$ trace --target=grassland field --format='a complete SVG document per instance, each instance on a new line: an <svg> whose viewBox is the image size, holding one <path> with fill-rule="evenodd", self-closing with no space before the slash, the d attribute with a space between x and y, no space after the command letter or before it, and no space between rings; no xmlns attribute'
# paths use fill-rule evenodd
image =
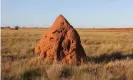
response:
<svg viewBox="0 0 133 80"><path fill-rule="evenodd" d="M129 29L130 30L114 30L116 29L108 30L103 30L97 29L99 30L89 29L76 29L78 32L80 36L81 42L87 55L90 59L90 60L87 64L83 64L79 66L73 64L69 65L63 64L48 63L43 60L36 60L37 56L34 52L34 48L43 35L47 29L28 29L23 29L16 30L2 29L1 32L1 62L2 60L1 65L2 77L1 75L2 80L133 80L133 30Z"/></svg>

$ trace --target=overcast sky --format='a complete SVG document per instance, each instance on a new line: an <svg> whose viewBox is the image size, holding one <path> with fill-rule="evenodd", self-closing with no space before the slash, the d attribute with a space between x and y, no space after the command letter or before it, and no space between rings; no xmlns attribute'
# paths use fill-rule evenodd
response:
<svg viewBox="0 0 133 80"><path fill-rule="evenodd" d="M108 27L133 27L133 0L2 0L1 5L1 14L2 26L16 26L14 25L23 26L31 26L29 27L36 26L47 27L52 24L56 17L60 14L61 14L66 17L67 20L75 27L89 27L87 28L94 27L99 27L103 28Z"/></svg>

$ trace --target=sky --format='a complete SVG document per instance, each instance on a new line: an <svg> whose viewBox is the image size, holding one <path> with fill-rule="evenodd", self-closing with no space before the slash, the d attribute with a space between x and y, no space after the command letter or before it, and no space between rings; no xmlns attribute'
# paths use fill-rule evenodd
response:
<svg viewBox="0 0 133 80"><path fill-rule="evenodd" d="M97 27L100 28L119 27L133 27L133 0L1 0L1 26L17 26L15 25L22 27L49 27L60 13L61 14L71 23L69 24L73 25L74 27L87 28Z"/></svg>

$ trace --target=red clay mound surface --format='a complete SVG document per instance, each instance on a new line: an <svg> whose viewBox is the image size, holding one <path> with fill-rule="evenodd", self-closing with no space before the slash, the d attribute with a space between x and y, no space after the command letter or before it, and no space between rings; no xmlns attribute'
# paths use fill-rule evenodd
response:
<svg viewBox="0 0 133 80"><path fill-rule="evenodd" d="M42 59L46 59L48 61L52 61L54 60L60 62L64 62L70 64L68 63L77 62L75 63L79 64L83 62L85 62L86 58L86 55L80 41L80 37L76 30L72 27L66 19L61 15L59 15L56 20L55 20L53 24L46 32L40 41L35 48L35 52L40 54L40 56Z"/></svg>

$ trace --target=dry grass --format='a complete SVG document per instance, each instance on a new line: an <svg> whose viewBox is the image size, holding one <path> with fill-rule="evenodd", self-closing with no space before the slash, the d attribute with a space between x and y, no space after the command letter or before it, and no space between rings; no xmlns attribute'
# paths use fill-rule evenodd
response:
<svg viewBox="0 0 133 80"><path fill-rule="evenodd" d="M32 79L35 80L132 80L133 78L133 31L123 32L90 32L86 30L88 29L77 29L77 30L80 35L82 44L88 57L90 61L86 64L80 65L82 66L77 66L73 64L69 65L62 64L62 65L54 63L47 63L43 60L39 60L34 53L34 48L37 43L40 39L42 35L45 31L47 29L21 29L16 31L10 30L5 30L2 30L1 39L1 43L2 67L2 79L5 80L19 80L17 79L28 80Z"/></svg>

